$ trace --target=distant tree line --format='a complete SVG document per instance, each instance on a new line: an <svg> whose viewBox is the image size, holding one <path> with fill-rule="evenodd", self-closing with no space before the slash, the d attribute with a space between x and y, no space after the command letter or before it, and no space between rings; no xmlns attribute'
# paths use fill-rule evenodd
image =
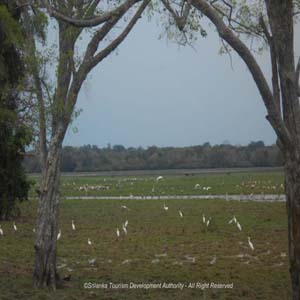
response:
<svg viewBox="0 0 300 300"><path fill-rule="evenodd" d="M227 144L215 145L213 146L208 143L202 145L186 147L161 147L152 146L145 149L141 147L136 148L132 147L127 148L121 145L108 146L104 148L100 148L94 145L87 145L79 147L65 146L62 153L62 160L61 171L66 172L110 171L117 170L139 170L146 169L150 170L161 169L178 169L213 168L257 167L273 167L282 166L282 158L277 145L267 146L261 141L249 143L247 146L235 146ZM24 163L27 172L40 172L39 160L35 157L27 156Z"/></svg>

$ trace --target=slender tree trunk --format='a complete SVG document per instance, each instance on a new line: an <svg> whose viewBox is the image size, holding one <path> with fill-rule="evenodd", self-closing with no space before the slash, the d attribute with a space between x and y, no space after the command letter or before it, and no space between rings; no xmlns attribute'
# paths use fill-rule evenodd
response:
<svg viewBox="0 0 300 300"><path fill-rule="evenodd" d="M53 138L49 150L46 165L41 184L37 221L36 225L37 235L35 246L35 267L33 276L34 278L34 286L39 287L48 286L55 290L59 277L56 268L56 254L58 226L59 193L60 170L62 143L62 135L58 135Z"/></svg>
<svg viewBox="0 0 300 300"><path fill-rule="evenodd" d="M292 300L300 300L300 287L299 283L300 275L300 160L293 160L290 155L287 159L285 166L285 190L287 199L288 227L288 241L289 251L290 269L290 273L292 285Z"/></svg>

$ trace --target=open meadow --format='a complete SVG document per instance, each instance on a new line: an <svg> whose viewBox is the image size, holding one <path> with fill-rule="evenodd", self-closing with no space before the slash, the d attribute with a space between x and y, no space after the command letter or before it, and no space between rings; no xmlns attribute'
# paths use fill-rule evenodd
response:
<svg viewBox="0 0 300 300"><path fill-rule="evenodd" d="M284 193L283 180L283 175L281 171L269 172L235 172L205 173L201 175L195 174L176 174L176 169L173 174L163 175L161 179L157 180L160 176L158 170L156 175L150 175L110 176L62 176L60 192L62 196L75 197L94 196L149 196L154 195L158 196L191 195L202 195L239 194L243 195L258 194L280 194ZM37 185L31 189L31 196L36 196L35 189ZM36 176L31 178L38 183L39 178Z"/></svg>
<svg viewBox="0 0 300 300"><path fill-rule="evenodd" d="M240 201L180 199L156 200L99 200L63 199L61 203L59 226L61 234L58 244L58 270L61 277L65 279L62 287L54 294L45 290L36 290L32 288L32 271L34 260L34 234L37 200L31 199L21 205L22 216L16 221L17 231L14 231L12 221L0 223L5 235L0 238L0 283L1 299L163 299L182 299L186 300L199 299L290 299L290 282L288 269L287 236L287 221L285 203L279 202L272 203ZM202 193L236 193L236 188L242 193L282 193L282 175L278 173L245 173L201 176L167 176L160 180L155 177L62 177L62 196L81 196L80 186L110 186L105 190L88 190L82 192L92 195L141 195L150 193L154 185L155 193L164 193L172 195ZM157 284L170 283L174 285L151 288L125 287L131 283ZM207 283L227 284L227 288L204 288L206 282ZM92 289L88 287L95 283L104 285ZM250 249L249 236L254 249ZM212 187L207 191L202 189L208 186ZM71 227L74 219L75 230ZM201 188L194 188L197 183Z"/></svg>

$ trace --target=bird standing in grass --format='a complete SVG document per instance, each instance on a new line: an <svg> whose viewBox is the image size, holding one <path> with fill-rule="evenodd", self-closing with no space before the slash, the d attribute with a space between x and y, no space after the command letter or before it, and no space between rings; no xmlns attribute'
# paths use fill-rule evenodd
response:
<svg viewBox="0 0 300 300"><path fill-rule="evenodd" d="M208 227L210 223L211 219L212 218L209 218L206 223L207 228Z"/></svg>
<svg viewBox="0 0 300 300"><path fill-rule="evenodd" d="M118 227L116 231L117 237L120 237L120 232Z"/></svg>
<svg viewBox="0 0 300 300"><path fill-rule="evenodd" d="M163 176L158 176L156 179L156 181L162 180L163 178Z"/></svg>
<svg viewBox="0 0 300 300"><path fill-rule="evenodd" d="M250 247L252 251L254 251L254 247L252 242L251 241L249 235L248 237L248 241L249 247Z"/></svg>
<svg viewBox="0 0 300 300"><path fill-rule="evenodd" d="M206 223L206 219L204 213L202 216L203 223L205 224Z"/></svg>
<svg viewBox="0 0 300 300"><path fill-rule="evenodd" d="M214 265L215 264L217 259L216 255L215 254L210 262L210 265Z"/></svg>
<svg viewBox="0 0 300 300"><path fill-rule="evenodd" d="M61 230L59 230L57 237L57 242L61 237Z"/></svg>
<svg viewBox="0 0 300 300"><path fill-rule="evenodd" d="M182 219L183 218L183 214L181 210L179 210L179 215Z"/></svg>
<svg viewBox="0 0 300 300"><path fill-rule="evenodd" d="M122 226L122 228L124 232L125 235L127 235L127 229L125 225L125 222Z"/></svg>
<svg viewBox="0 0 300 300"><path fill-rule="evenodd" d="M72 220L72 230L75 231L76 229L74 222L74 220Z"/></svg>
<svg viewBox="0 0 300 300"><path fill-rule="evenodd" d="M92 243L90 239L88 237L88 245L92 245Z"/></svg>
<svg viewBox="0 0 300 300"><path fill-rule="evenodd" d="M121 208L129 210L129 209L126 205L122 205Z"/></svg>
<svg viewBox="0 0 300 300"><path fill-rule="evenodd" d="M166 203L164 203L163 207L165 211L168 211L168 207L164 204Z"/></svg>
<svg viewBox="0 0 300 300"><path fill-rule="evenodd" d="M227 223L230 224L238 222L237 221L235 216L233 216L233 218Z"/></svg>
<svg viewBox="0 0 300 300"><path fill-rule="evenodd" d="M128 220L126 220L124 224L124 225L127 229L128 224Z"/></svg>
<svg viewBox="0 0 300 300"><path fill-rule="evenodd" d="M17 227L14 221L13 226L13 228L15 232L17 231Z"/></svg>
<svg viewBox="0 0 300 300"><path fill-rule="evenodd" d="M236 224L239 230L242 231L242 228L239 222L238 223L238 220Z"/></svg>
<svg viewBox="0 0 300 300"><path fill-rule="evenodd" d="M1 229L1 224L0 227L0 235L3 236L4 234L2 227Z"/></svg>

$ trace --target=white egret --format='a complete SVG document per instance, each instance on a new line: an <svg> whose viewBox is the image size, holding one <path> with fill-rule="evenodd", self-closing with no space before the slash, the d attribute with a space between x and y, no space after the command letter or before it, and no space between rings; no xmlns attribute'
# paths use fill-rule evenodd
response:
<svg viewBox="0 0 300 300"><path fill-rule="evenodd" d="M130 264L132 260L131 259L127 259L123 261L122 264L122 265L126 264Z"/></svg>
<svg viewBox="0 0 300 300"><path fill-rule="evenodd" d="M126 220L124 224L124 225L127 229L128 224L128 220Z"/></svg>
<svg viewBox="0 0 300 300"><path fill-rule="evenodd" d="M181 210L179 210L179 214L181 218L183 218L183 214Z"/></svg>
<svg viewBox="0 0 300 300"><path fill-rule="evenodd" d="M127 230L125 226L125 224L123 224L122 229L124 232L126 236L127 234Z"/></svg>
<svg viewBox="0 0 300 300"><path fill-rule="evenodd" d="M206 223L207 228L208 227L210 223L211 219L212 218L209 218Z"/></svg>
<svg viewBox="0 0 300 300"><path fill-rule="evenodd" d="M158 176L156 179L156 181L159 181L163 179L163 176Z"/></svg>
<svg viewBox="0 0 300 300"><path fill-rule="evenodd" d="M93 258L93 259L88 260L89 264L93 265L94 263L95 265L96 259L97 258Z"/></svg>
<svg viewBox="0 0 300 300"><path fill-rule="evenodd" d="M231 224L234 223L232 222L237 223L237 220L235 216L233 216L233 218L227 223L229 224Z"/></svg>
<svg viewBox="0 0 300 300"><path fill-rule="evenodd" d="M120 232L118 227L116 231L117 237L120 237Z"/></svg>
<svg viewBox="0 0 300 300"><path fill-rule="evenodd" d="M72 230L75 231L76 227L75 228L74 220L72 220Z"/></svg>
<svg viewBox="0 0 300 300"><path fill-rule="evenodd" d="M13 228L15 232L17 231L17 227L14 221L13 224Z"/></svg>
<svg viewBox="0 0 300 300"><path fill-rule="evenodd" d="M197 258L187 255L184 256L189 262L194 263L195 263L196 259Z"/></svg>
<svg viewBox="0 0 300 300"><path fill-rule="evenodd" d="M126 205L122 205L121 208L129 210L129 209Z"/></svg>
<svg viewBox="0 0 300 300"><path fill-rule="evenodd" d="M239 222L238 223L238 220L236 224L239 230L242 231L242 228Z"/></svg>
<svg viewBox="0 0 300 300"><path fill-rule="evenodd" d="M2 227L1 229L1 224L0 227L0 235L3 236L4 234Z"/></svg>
<svg viewBox="0 0 300 300"><path fill-rule="evenodd" d="M57 242L61 237L61 230L59 230L57 237Z"/></svg>
<svg viewBox="0 0 300 300"><path fill-rule="evenodd" d="M155 254L155 257L159 258L163 257L167 257L167 253L163 253L161 254Z"/></svg>
<svg viewBox="0 0 300 300"><path fill-rule="evenodd" d="M210 266L211 265L215 264L217 259L216 255L215 254L210 262Z"/></svg>
<svg viewBox="0 0 300 300"><path fill-rule="evenodd" d="M203 223L205 224L206 223L206 219L204 213L202 216Z"/></svg>
<svg viewBox="0 0 300 300"><path fill-rule="evenodd" d="M168 211L168 207L164 204L166 203L164 203L163 207L165 211Z"/></svg>
<svg viewBox="0 0 300 300"><path fill-rule="evenodd" d="M252 251L254 251L254 247L252 242L251 241L249 235L248 237L248 241L249 247L250 247Z"/></svg>
<svg viewBox="0 0 300 300"><path fill-rule="evenodd" d="M88 237L88 242L87 240L88 244L88 245L92 245L92 243L90 239Z"/></svg>

